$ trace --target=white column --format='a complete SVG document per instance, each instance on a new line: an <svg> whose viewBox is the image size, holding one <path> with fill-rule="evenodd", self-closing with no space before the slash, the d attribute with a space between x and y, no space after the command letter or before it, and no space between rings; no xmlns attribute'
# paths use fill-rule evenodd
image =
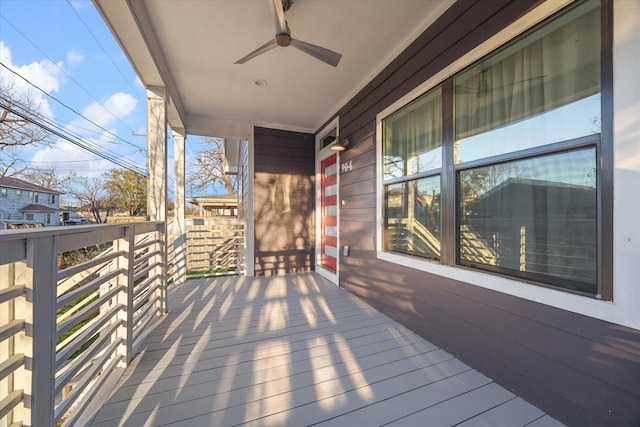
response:
<svg viewBox="0 0 640 427"><path fill-rule="evenodd" d="M173 227L174 239L173 243L174 263L174 285L180 285L186 281L186 234L185 211L185 152L186 134L183 129L178 129L173 131L174 147L174 220Z"/></svg>
<svg viewBox="0 0 640 427"><path fill-rule="evenodd" d="M147 171L148 175L147 194L147 214L151 221L166 221L167 172L167 142L166 93L164 88L158 87L149 87L147 90Z"/></svg>
<svg viewBox="0 0 640 427"><path fill-rule="evenodd" d="M167 212L167 105L165 89L160 87L147 87L147 171L148 175L147 192L147 214L151 221L166 221ZM155 292L157 297L156 308L156 315L163 315L167 310L165 290L166 286L166 257L167 249L166 226L161 237L162 243L159 249L161 254L150 259L150 263L158 263L157 267L153 270L153 274L159 277L160 283Z"/></svg>

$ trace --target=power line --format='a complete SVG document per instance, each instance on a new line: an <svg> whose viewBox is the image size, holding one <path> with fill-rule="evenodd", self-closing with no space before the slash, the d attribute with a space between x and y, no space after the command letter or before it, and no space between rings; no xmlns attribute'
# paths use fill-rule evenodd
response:
<svg viewBox="0 0 640 427"><path fill-rule="evenodd" d="M68 5L74 12L78 18L82 23L87 31L89 32L96 43L101 49L118 72L122 78L132 90L140 102L144 102L138 95L136 90L120 69L96 36L93 32L90 27L84 20L73 5L70 0L67 0Z"/></svg>
<svg viewBox="0 0 640 427"><path fill-rule="evenodd" d="M110 131L97 124L72 108L57 98L51 95L38 86L34 84L17 72L11 69L7 66L4 63L0 62L0 66L1 66L13 74L17 76L36 89L41 92L47 97L52 99L58 103L97 127L103 130L107 133L111 135L115 138L127 144L136 148L137 149L141 148L127 141ZM100 104L106 111L110 111L108 109Z"/></svg>
<svg viewBox="0 0 640 427"><path fill-rule="evenodd" d="M81 148L85 148L89 151L97 151L102 153L109 158L121 158L122 155L115 153L109 153L109 151L104 149L96 143L92 141L75 134L68 129L64 128L54 121L36 112L31 111L29 107L23 104L19 101L8 99L0 93L0 99L2 99L10 105L14 105L22 109L27 116L39 118L40 121L45 123L50 127L78 141L80 140ZM138 167L133 163L129 162L134 167Z"/></svg>
<svg viewBox="0 0 640 427"><path fill-rule="evenodd" d="M0 14L0 18L2 18L18 33L28 42L62 72L91 98L104 108L109 114L125 126L128 126L122 120L108 109L91 93L48 55L43 51L13 24L10 21ZM0 62L0 64L8 70L20 77L28 83L33 86L52 99L81 117L107 132L110 132L82 115L69 106L32 83L22 76L9 68ZM113 136L128 144L133 145L133 144L115 135Z"/></svg>
<svg viewBox="0 0 640 427"><path fill-rule="evenodd" d="M145 177L147 176L146 171L133 163L123 161L115 155L109 154L102 151L97 147L93 147L85 141L80 140L75 138L63 129L59 128L55 129L56 125L46 124L46 119L41 121L17 110L8 104L1 107L13 114L67 141L87 151L113 163L123 168L131 171ZM9 101L5 98L0 96L5 102Z"/></svg>

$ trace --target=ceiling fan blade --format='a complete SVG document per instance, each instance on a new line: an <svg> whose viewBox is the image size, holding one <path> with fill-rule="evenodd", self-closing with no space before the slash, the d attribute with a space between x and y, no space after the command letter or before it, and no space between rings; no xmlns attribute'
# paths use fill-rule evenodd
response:
<svg viewBox="0 0 640 427"><path fill-rule="evenodd" d="M288 27L284 15L284 11L283 7L282 0L272 0L270 3L272 13L275 19L276 31L276 35L288 33Z"/></svg>
<svg viewBox="0 0 640 427"><path fill-rule="evenodd" d="M243 64L248 61L261 54L273 49L278 46L275 39L271 39L271 40L261 46L247 55L235 62L235 64Z"/></svg>
<svg viewBox="0 0 640 427"><path fill-rule="evenodd" d="M328 49L309 43L300 40L292 39L290 45L336 68L342 56L342 55L338 53Z"/></svg>

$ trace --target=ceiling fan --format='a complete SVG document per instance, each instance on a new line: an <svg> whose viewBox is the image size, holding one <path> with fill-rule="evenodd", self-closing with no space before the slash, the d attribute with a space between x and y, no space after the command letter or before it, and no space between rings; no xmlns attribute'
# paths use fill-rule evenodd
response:
<svg viewBox="0 0 640 427"><path fill-rule="evenodd" d="M274 15L276 27L276 38L269 41L252 52L235 62L237 64L243 64L259 55L275 48L279 46L283 47L292 46L311 56L324 62L334 67L338 65L342 55L331 50L316 45L292 38L290 29L283 13L291 6L292 0L270 0L272 14Z"/></svg>

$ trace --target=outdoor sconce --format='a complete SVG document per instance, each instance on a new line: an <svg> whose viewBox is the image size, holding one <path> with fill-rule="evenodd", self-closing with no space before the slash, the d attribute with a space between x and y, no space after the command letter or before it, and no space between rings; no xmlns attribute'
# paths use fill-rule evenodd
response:
<svg viewBox="0 0 640 427"><path fill-rule="evenodd" d="M347 149L349 145L349 141L346 138L339 141L337 141L329 148L334 151L343 151Z"/></svg>

